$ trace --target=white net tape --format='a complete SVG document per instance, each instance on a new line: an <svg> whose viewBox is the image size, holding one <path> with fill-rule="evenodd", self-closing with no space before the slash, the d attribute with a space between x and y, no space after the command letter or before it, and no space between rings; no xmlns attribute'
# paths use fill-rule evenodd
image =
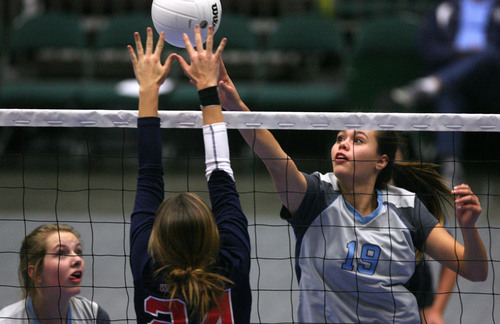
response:
<svg viewBox="0 0 500 324"><path fill-rule="evenodd" d="M332 130L349 129L416 131L449 131L472 132L479 131L500 132L500 115L496 114L430 114L408 113L328 113L294 112L223 112L229 128L235 129L250 128L311 130L316 129ZM2 109L0 113L0 126L37 127L99 127L104 128L117 127L136 128L137 111L119 110L58 110L36 109ZM160 111L159 114L162 120L162 128L202 128L202 123L201 111Z"/></svg>
<svg viewBox="0 0 500 324"><path fill-rule="evenodd" d="M0 128L4 150L0 156L0 233L2 264L0 271L0 309L20 299L20 289L16 274L20 242L26 234L41 223L57 221L74 225L82 233L87 269L82 296L95 300L105 308L115 323L136 323L133 307L133 284L128 263L128 225L134 197L137 173L135 139L137 110L90 110L0 109ZM474 283L460 278L451 295L445 315L447 323L499 322L500 318L498 299L500 284L495 275L498 271L500 222L498 215L500 172L496 139L500 130L500 114L343 113L264 112L223 112L230 129L249 129L262 128L274 130L285 139L281 144L303 154L321 147L315 140L326 137L329 143L333 136L325 131L347 129L394 130L412 132L419 161L428 161L423 154L433 150L432 145L425 145L426 135L431 138L434 132L467 132L476 140L464 159L455 158L448 164L463 163L468 181L480 198L483 209L478 225L487 249L490 273L486 282ZM267 171L258 165L258 159L242 149L232 161L244 210L249 220L252 245L251 285L253 294L252 322L277 323L296 321L298 290L294 269L294 237L286 222L278 218L281 205ZM163 128L175 128L179 130L165 130L166 191L170 192L193 191L206 196L206 180L204 176L201 144L201 132L188 130L202 127L201 111L159 111ZM308 156L297 161L305 170L331 169L331 162L327 156ZM455 219L452 215L450 225L457 234ZM230 140L241 140L240 134L231 134ZM487 151L487 159L478 159L481 151ZM435 281L439 267L433 263ZM297 142L297 134L301 139L308 134L306 141ZM195 137L186 137L195 132ZM236 151L237 145L230 146Z"/></svg>

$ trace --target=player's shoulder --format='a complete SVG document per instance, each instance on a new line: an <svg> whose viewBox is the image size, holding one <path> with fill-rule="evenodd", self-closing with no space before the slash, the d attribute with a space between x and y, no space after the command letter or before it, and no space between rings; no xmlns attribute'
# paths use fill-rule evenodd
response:
<svg viewBox="0 0 500 324"><path fill-rule="evenodd" d="M339 189L338 180L334 173L332 172L324 173L318 172L320 171L315 171L314 173L308 174L303 173L306 178L313 179L318 182L318 184L322 187L327 187L331 188L336 191L340 190Z"/></svg>
<svg viewBox="0 0 500 324"><path fill-rule="evenodd" d="M109 321L109 316L106 311L99 306L95 301L92 301L82 296L74 296L70 299L70 303L72 307L72 312L76 315L75 317L79 318L91 316L93 317L97 316L96 319L99 322L105 321L103 322Z"/></svg>
<svg viewBox="0 0 500 324"><path fill-rule="evenodd" d="M386 189L381 190L384 202L392 205L397 208L415 208L415 202L416 194L403 188L397 187L388 184Z"/></svg>
<svg viewBox="0 0 500 324"><path fill-rule="evenodd" d="M24 299L7 306L0 310L0 323L2 324L13 323L17 317L18 320L19 319L26 318L26 299L25 301Z"/></svg>
<svg viewBox="0 0 500 324"><path fill-rule="evenodd" d="M95 313L97 310L99 306L96 302L90 300L82 296L74 296L70 299L70 303L73 309L81 311L91 312Z"/></svg>

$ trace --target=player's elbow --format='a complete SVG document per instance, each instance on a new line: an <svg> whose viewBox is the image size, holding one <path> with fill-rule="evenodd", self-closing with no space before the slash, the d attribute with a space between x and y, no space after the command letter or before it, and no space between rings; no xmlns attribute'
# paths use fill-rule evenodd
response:
<svg viewBox="0 0 500 324"><path fill-rule="evenodd" d="M474 267L474 271L472 271L463 277L473 282L482 282L486 280L488 276L488 268L486 263L485 265L481 265L476 267Z"/></svg>
<svg viewBox="0 0 500 324"><path fill-rule="evenodd" d="M482 282L486 280L488 276L488 271L487 266L485 270L480 272L473 281L480 282Z"/></svg>

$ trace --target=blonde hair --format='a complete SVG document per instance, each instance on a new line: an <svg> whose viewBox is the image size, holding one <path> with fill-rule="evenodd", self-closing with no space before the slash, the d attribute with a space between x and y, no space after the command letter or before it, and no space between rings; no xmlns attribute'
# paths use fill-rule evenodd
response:
<svg viewBox="0 0 500 324"><path fill-rule="evenodd" d="M148 250L154 261L157 268L156 274L164 273L163 279L168 286L170 299L181 298L187 303L191 316L201 319L213 308L217 306L217 302L224 292L225 285L232 282L223 276L213 272L213 268L220 249L219 233L211 210L197 195L190 193L181 193L166 200L161 204L157 212L155 221L149 241Z"/></svg>
<svg viewBox="0 0 500 324"><path fill-rule="evenodd" d="M46 253L48 236L55 232L67 232L71 233L80 240L80 235L72 226L60 224L46 224L38 227L25 237L22 243L20 251L20 262L18 270L18 275L23 291L23 298L31 297L34 301L41 296L37 283L33 278L39 277L43 269L43 263ZM28 267L33 266L34 270L32 276L29 275Z"/></svg>

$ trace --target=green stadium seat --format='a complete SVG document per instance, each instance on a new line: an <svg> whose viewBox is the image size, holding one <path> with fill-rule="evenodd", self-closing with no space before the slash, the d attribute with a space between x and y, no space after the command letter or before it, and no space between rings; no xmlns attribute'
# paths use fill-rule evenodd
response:
<svg viewBox="0 0 500 324"><path fill-rule="evenodd" d="M17 72L22 77L46 77L65 78L82 76L86 65L85 57L86 35L82 27L80 18L75 15L57 12L49 12L36 16L15 27L11 30L9 48L10 62Z"/></svg>
<svg viewBox="0 0 500 324"><path fill-rule="evenodd" d="M146 28L149 27L153 28L154 34L153 32L155 44L158 38L158 34L154 29L153 23L150 14L117 14L109 16L102 29L98 33L96 37L94 47L99 49L112 48L118 48L125 49L127 45L134 45L134 40L133 36L134 32L139 32L143 41L145 41L146 33Z"/></svg>
<svg viewBox="0 0 500 324"><path fill-rule="evenodd" d="M348 84L347 88L349 107L354 110L367 110L371 111L390 108L386 106L389 91L394 87L402 85L415 78L421 73L422 63L417 50L417 40L420 21L413 19L398 17L383 17L367 20L362 23L355 36L352 54L349 64Z"/></svg>
<svg viewBox="0 0 500 324"><path fill-rule="evenodd" d="M144 13L119 13L108 17L103 25L97 32L94 40L91 45L92 51L92 63L89 82L84 82L80 90L78 100L80 107L87 109L137 109L137 97L124 95L120 93L117 89L119 82L130 79L135 81L135 78L129 54L127 50L127 45L132 45L135 49L134 32L140 32L142 42L145 46L146 36L146 28L149 27L153 28L153 32L154 44L156 45L159 35L154 28L150 14ZM166 44L163 53L165 57L173 48Z"/></svg>
<svg viewBox="0 0 500 324"><path fill-rule="evenodd" d="M86 64L86 36L79 17L75 15L57 12L48 12L34 17L10 28L7 58L9 65L9 75L4 77L0 92L0 104L4 107L27 108L76 108L76 100L78 95L79 85L75 80L81 80L84 75Z"/></svg>
<svg viewBox="0 0 500 324"><path fill-rule="evenodd" d="M81 22L78 16L64 13L54 12L50 12L33 17L16 28L12 30L10 46L12 50L30 50L49 47L54 48L62 48L66 47L79 48L83 48L86 44L85 34L81 26Z"/></svg>
<svg viewBox="0 0 500 324"><path fill-rule="evenodd" d="M0 106L3 108L11 108L64 109L75 109L79 108L77 101L81 88L80 82L73 82L57 80L58 81L48 80L41 81L37 80L20 80L22 81L4 82L0 87Z"/></svg>
<svg viewBox="0 0 500 324"><path fill-rule="evenodd" d="M255 79L259 77L259 70L261 66L262 56L262 47L257 36L252 29L252 20L247 16L231 14L226 14L222 16L221 23L214 37L214 44L218 45L224 37L228 39L223 55L223 59L227 69L233 79L247 80L251 79Z"/></svg>
<svg viewBox="0 0 500 324"><path fill-rule="evenodd" d="M1 23L0 25L0 54L3 53L5 39L3 38L5 37L4 33L4 29Z"/></svg>
<svg viewBox="0 0 500 324"><path fill-rule="evenodd" d="M228 43L226 49L243 49L250 50L258 48L258 41L256 36L252 29L250 17L232 14L227 14L222 16L221 23L214 37L215 44L219 44L224 36L228 39Z"/></svg>
<svg viewBox="0 0 500 324"><path fill-rule="evenodd" d="M102 78L116 80L121 80L125 78L134 78L132 67L130 62L130 58L126 46L131 45L135 47L134 32L139 32L141 36L141 40L145 45L146 37L146 28L149 27L153 28L154 42L156 45L159 35L154 28L150 14L142 13L124 13L122 14L116 14L108 17L103 27L97 33L92 47L94 53L92 58L93 64L93 69L92 74L94 78ZM167 43L163 52L165 56L175 48Z"/></svg>
<svg viewBox="0 0 500 324"><path fill-rule="evenodd" d="M302 79L316 79L319 73L333 75L339 71L344 53L344 43L339 29L336 25L333 20L325 18L317 14L298 14L294 15L289 15L279 18L276 30L271 36L269 42L269 49L280 52L278 53L279 60L275 60L272 70L282 74L275 76L271 76L271 78L281 78L301 80Z"/></svg>

